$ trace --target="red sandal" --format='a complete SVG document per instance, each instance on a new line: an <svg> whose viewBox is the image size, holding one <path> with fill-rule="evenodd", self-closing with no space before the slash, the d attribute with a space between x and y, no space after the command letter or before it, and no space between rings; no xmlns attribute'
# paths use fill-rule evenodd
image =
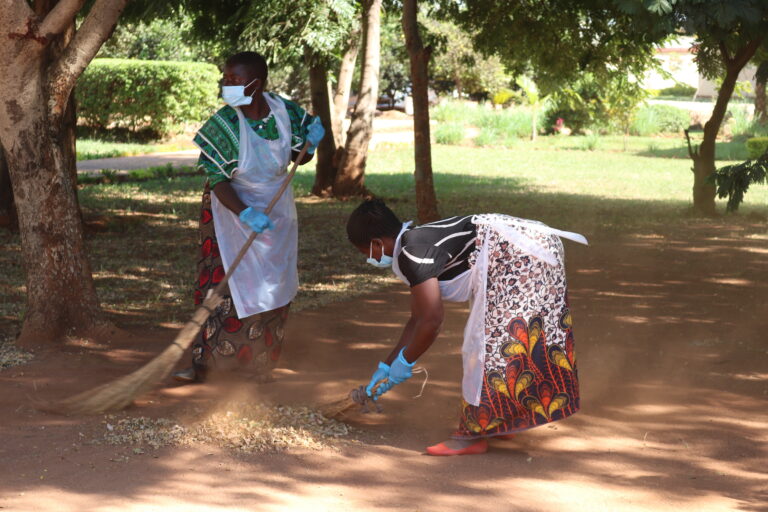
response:
<svg viewBox="0 0 768 512"><path fill-rule="evenodd" d="M451 456L462 455L481 454L487 452L488 448L488 444L486 439L479 439L478 441L464 448L456 450L447 447L443 442L426 448L426 452L430 455L437 456Z"/></svg>

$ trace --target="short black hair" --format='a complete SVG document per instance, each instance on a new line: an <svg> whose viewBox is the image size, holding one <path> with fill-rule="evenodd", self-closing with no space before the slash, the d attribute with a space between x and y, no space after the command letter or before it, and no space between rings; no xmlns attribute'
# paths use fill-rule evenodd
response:
<svg viewBox="0 0 768 512"><path fill-rule="evenodd" d="M266 82L268 75L268 68L266 60L262 55L256 52L247 51L237 53L229 57L226 61L226 65L231 66L240 65L248 68L254 78L258 78L262 80L262 82Z"/></svg>
<svg viewBox="0 0 768 512"><path fill-rule="evenodd" d="M394 212L386 206L382 199L369 199L360 204L351 214L347 223L347 233L349 241L356 246L364 246L369 244L372 239L383 237L397 237L402 227L402 223Z"/></svg>

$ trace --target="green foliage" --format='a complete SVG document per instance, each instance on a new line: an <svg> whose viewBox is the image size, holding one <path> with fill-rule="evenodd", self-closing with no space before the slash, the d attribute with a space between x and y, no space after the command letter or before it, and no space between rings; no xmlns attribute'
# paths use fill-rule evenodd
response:
<svg viewBox="0 0 768 512"><path fill-rule="evenodd" d="M622 132L626 131L633 112L646 93L636 82L628 80L626 76L614 75L598 76L587 72L572 84L566 85L553 93L545 118L545 124L549 127L553 126L558 118L562 118L567 126L574 132L582 132L586 127L596 125L606 125L613 121Z"/></svg>
<svg viewBox="0 0 768 512"><path fill-rule="evenodd" d="M476 50L470 33L453 22L439 20L435 17L421 17L420 21L427 32L426 36L433 44L433 57L430 70L431 78L438 90L451 91L455 89L459 92L478 97L489 97L509 86L512 79L507 73L500 59L493 51L485 55Z"/></svg>
<svg viewBox="0 0 768 512"><path fill-rule="evenodd" d="M435 130L435 139L438 144L459 144L464 138L464 125L460 123L439 123Z"/></svg>
<svg viewBox="0 0 768 512"><path fill-rule="evenodd" d="M688 98L693 97L697 90L696 87L690 86L686 84L679 83L674 86L666 88L659 90L657 96L687 97Z"/></svg>
<svg viewBox="0 0 768 512"><path fill-rule="evenodd" d="M99 51L97 58L112 58L175 61L189 61L216 62L224 50L219 44L202 41L195 39L192 32L192 17L183 11L174 15L173 19L154 19L150 21L142 21L122 23L116 27L115 31Z"/></svg>
<svg viewBox="0 0 768 512"><path fill-rule="evenodd" d="M527 137L531 135L532 117L532 113L529 109L518 108L514 109L507 109L500 111L487 111L482 114L479 119L479 127L490 130L502 139Z"/></svg>
<svg viewBox="0 0 768 512"><path fill-rule="evenodd" d="M595 133L591 133L582 137L579 145L579 149L587 151L595 151L598 147L600 140L600 136Z"/></svg>
<svg viewBox="0 0 768 512"><path fill-rule="evenodd" d="M764 155L768 152L768 137L754 137L756 138L751 138L746 141L746 146L748 154L750 159L757 159Z"/></svg>
<svg viewBox="0 0 768 512"><path fill-rule="evenodd" d="M76 90L78 106L78 115L86 124L103 129L114 127L127 127L134 131L149 130L160 136L165 136L187 123L201 122L213 112L218 104L218 69L211 64L174 62L109 59L96 59L88 67L79 80Z"/></svg>
<svg viewBox="0 0 768 512"><path fill-rule="evenodd" d="M466 125L478 125L480 116L482 116L484 111L475 103L463 101L442 101L438 106L430 110L430 117L439 122L460 122Z"/></svg>
<svg viewBox="0 0 768 512"><path fill-rule="evenodd" d="M759 158L748 160L742 163L723 167L717 170L710 178L716 185L717 193L719 198L729 198L726 207L728 212L736 212L744 199L744 196L752 184L765 184L768 179L768 152L764 152Z"/></svg>
<svg viewBox="0 0 768 512"><path fill-rule="evenodd" d="M673 106L667 105L654 104L644 106L638 110L632 122L630 129L630 134L644 136L665 133L680 133L690 125L690 114L685 110Z"/></svg>
<svg viewBox="0 0 768 512"><path fill-rule="evenodd" d="M472 35L479 50L492 54L496 53L513 74L521 74L528 70L534 70L536 81L546 94L558 89L565 83L572 83L585 73L590 73L602 80L609 76L641 76L654 62L655 46L677 27L677 20L665 19L644 9L637 9L632 13L622 10L615 0L574 1L570 0L539 0L532 2L500 2L492 0L445 0L449 14Z"/></svg>
<svg viewBox="0 0 768 512"><path fill-rule="evenodd" d="M382 15L381 32L381 44L379 89L382 94L394 98L398 91L404 91L410 83L409 56L407 52L399 12L393 11ZM356 70L359 74L359 65Z"/></svg>

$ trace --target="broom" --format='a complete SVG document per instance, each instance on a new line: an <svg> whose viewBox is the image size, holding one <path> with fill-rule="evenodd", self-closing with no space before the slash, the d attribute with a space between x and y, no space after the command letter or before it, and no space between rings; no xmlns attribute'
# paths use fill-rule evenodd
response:
<svg viewBox="0 0 768 512"><path fill-rule="evenodd" d="M66 414L95 414L123 409L127 406L138 396L151 389L159 381L167 377L173 368L194 340L203 325L222 300L222 295L231 276L257 236L258 232L253 232L240 250L225 276L179 332L174 340L164 351L142 367L130 374L85 392L73 396L53 404L42 404L41 409ZM296 172L299 164L305 156L310 144L306 143L300 152L283 183L265 210L264 214L269 214L289 185Z"/></svg>

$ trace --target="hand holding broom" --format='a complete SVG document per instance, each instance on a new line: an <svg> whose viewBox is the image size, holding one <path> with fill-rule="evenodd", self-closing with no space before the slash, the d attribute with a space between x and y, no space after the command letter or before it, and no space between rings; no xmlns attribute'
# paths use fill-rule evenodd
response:
<svg viewBox="0 0 768 512"><path fill-rule="evenodd" d="M180 330L173 342L164 351L142 367L130 374L90 390L53 404L45 404L41 408L45 410L67 414L94 414L123 409L131 403L136 397L152 388L161 380L167 377L173 368L192 343L200 329L222 300L222 295L229 280L258 234L253 232L241 249L222 280L204 301L184 327ZM282 185L263 213L268 215L282 196L295 174L299 164L303 160L312 144L308 141L304 146L292 166Z"/></svg>

